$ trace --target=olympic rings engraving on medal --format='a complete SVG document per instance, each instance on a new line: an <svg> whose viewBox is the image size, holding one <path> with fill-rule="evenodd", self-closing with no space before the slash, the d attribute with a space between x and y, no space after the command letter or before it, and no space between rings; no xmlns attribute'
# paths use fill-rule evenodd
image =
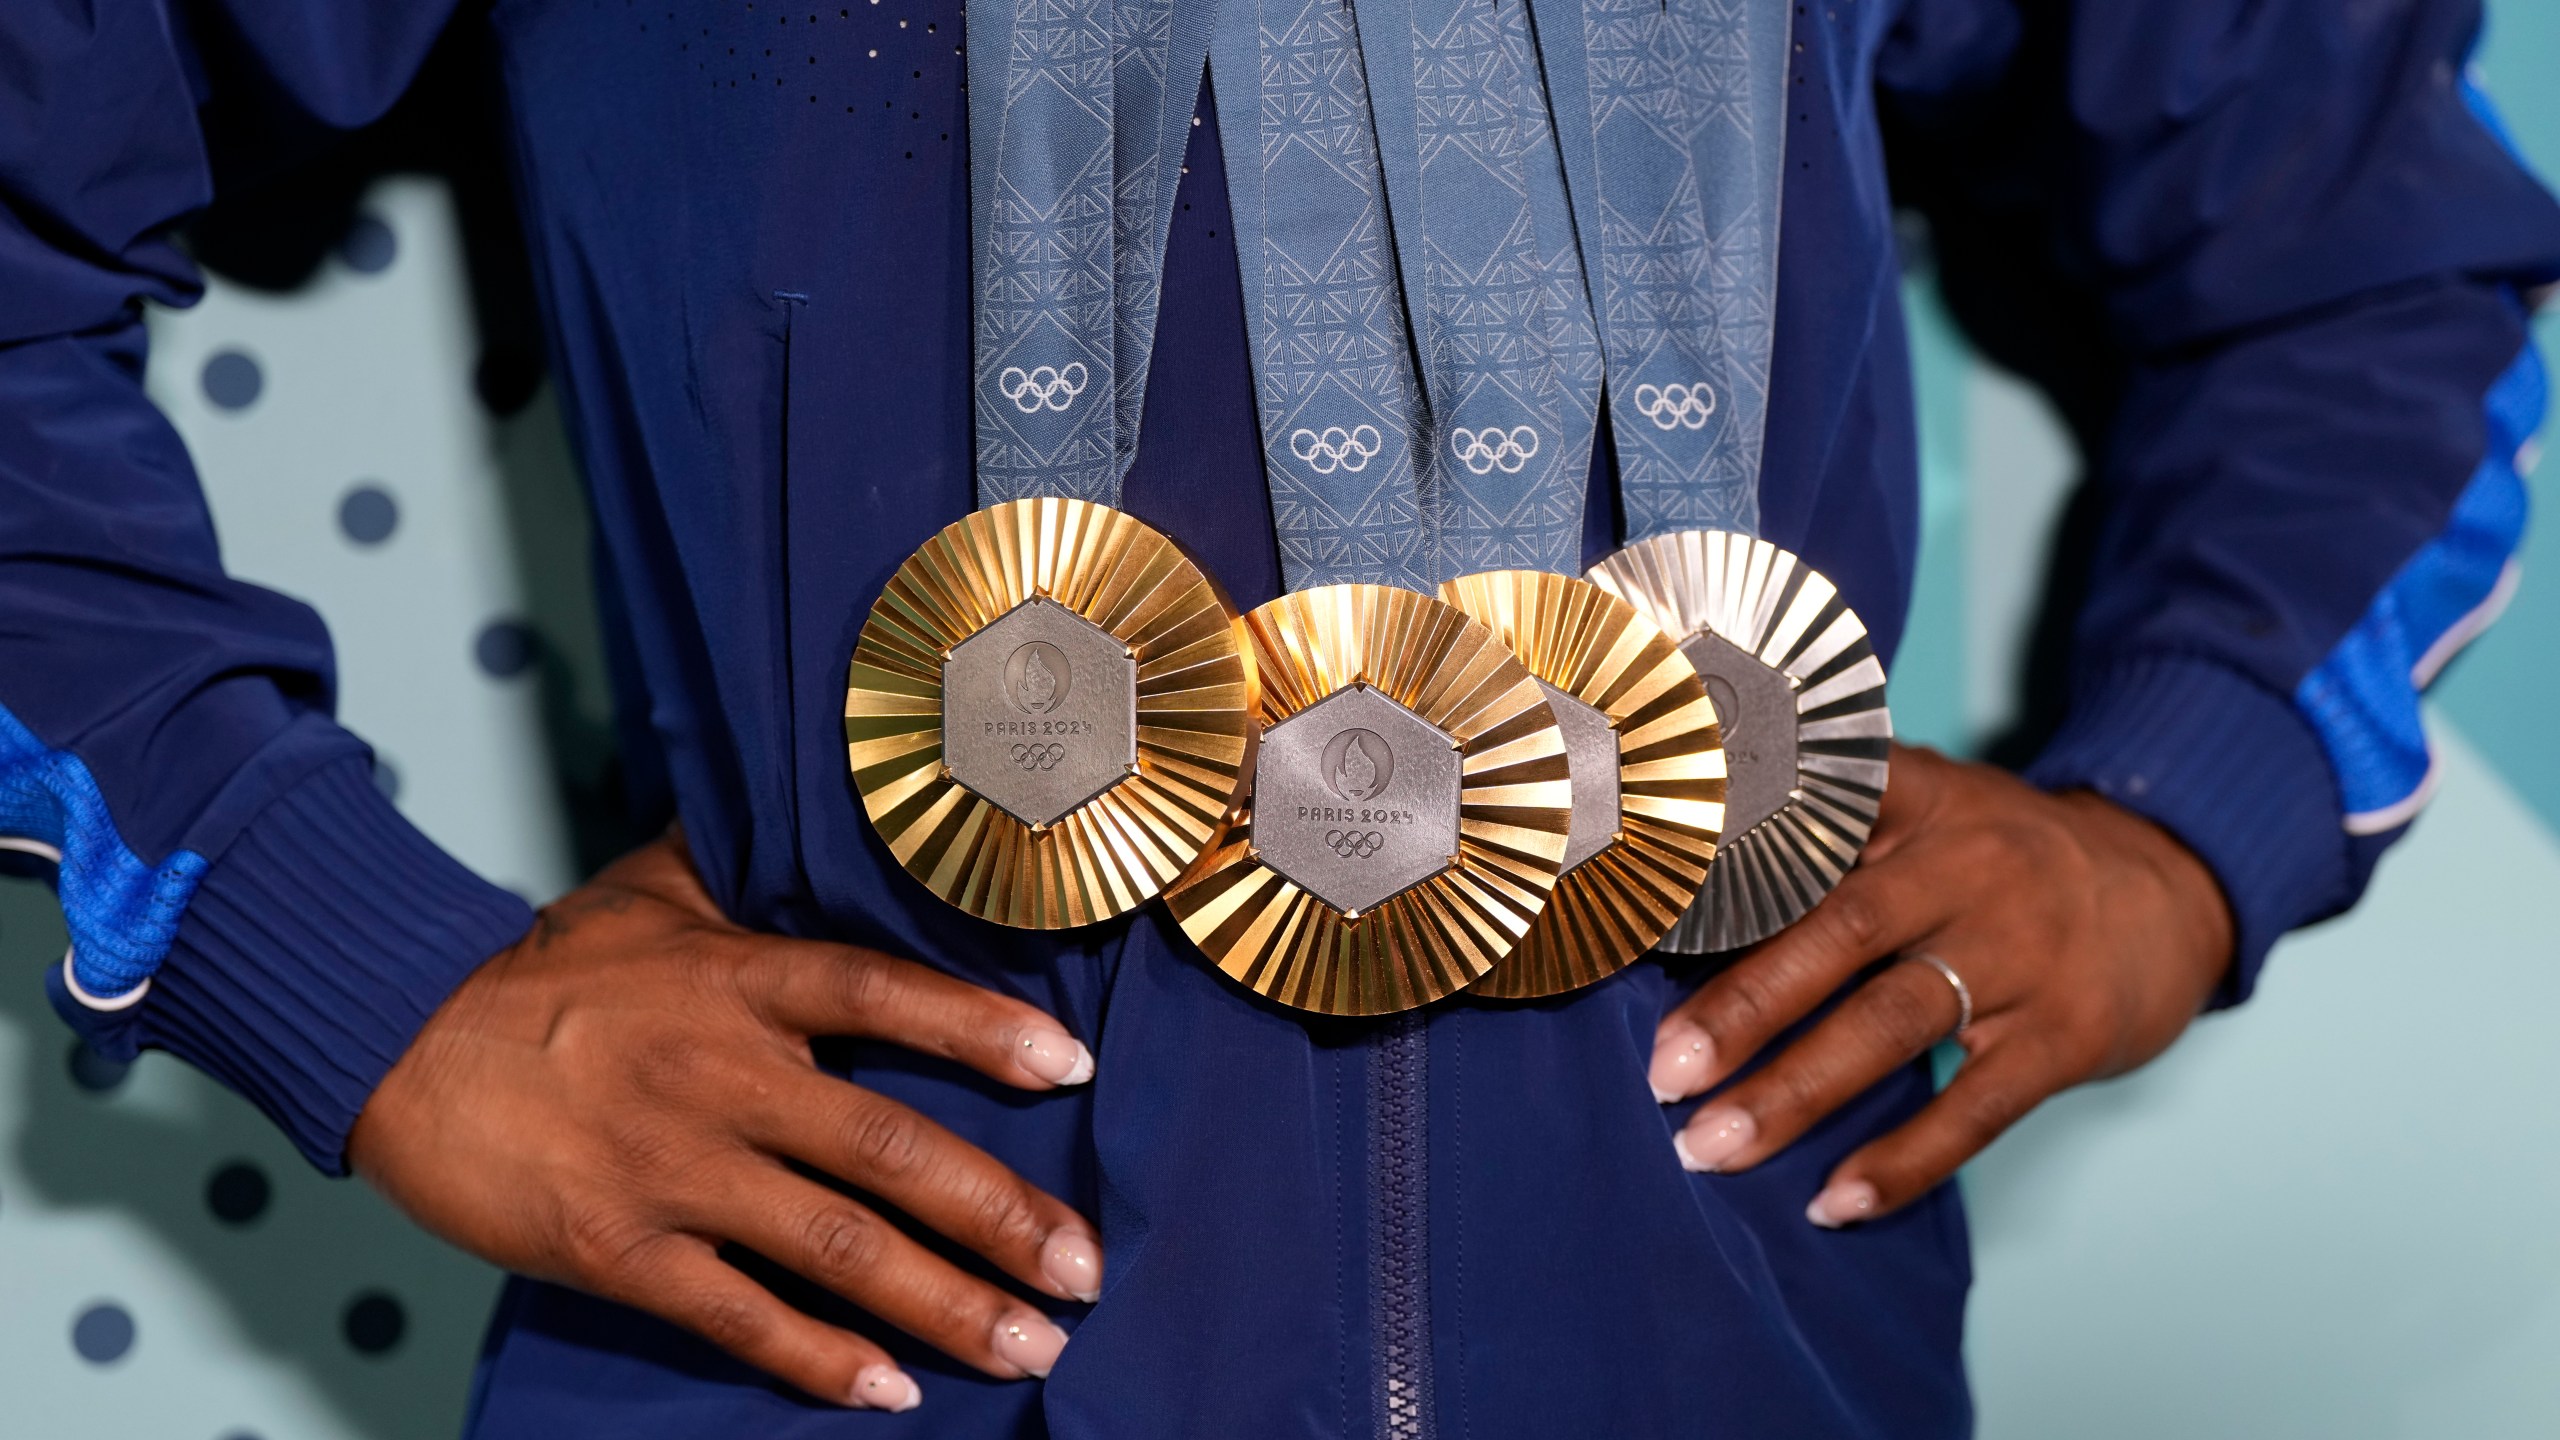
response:
<svg viewBox="0 0 2560 1440"><path fill-rule="evenodd" d="M1696 430L1704 426L1717 407L1716 395L1706 383L1700 382L1694 384L1638 385L1633 396L1635 408L1660 429L1667 431L1677 428Z"/></svg>
<svg viewBox="0 0 2560 1440"><path fill-rule="evenodd" d="M1520 425L1506 432L1499 426L1489 426L1476 430L1453 428L1450 439L1453 452L1472 474L1484 475L1497 468L1508 474L1518 473L1529 459L1536 455L1540 447L1539 434L1532 426Z"/></svg>
<svg viewBox="0 0 2560 1440"><path fill-rule="evenodd" d="M1376 853L1385 843L1384 833L1377 831L1354 831L1332 830L1324 837L1326 845L1339 857L1345 859L1366 858Z"/></svg>
<svg viewBox="0 0 2560 1440"><path fill-rule="evenodd" d="M1007 367L998 375L997 386L1000 394L1024 414L1034 414L1045 408L1054 411L1065 411L1087 389L1090 372L1082 362L1071 362L1063 368L1041 365L1027 371L1020 366Z"/></svg>
<svg viewBox="0 0 2560 1440"><path fill-rule="evenodd" d="M1053 769L1066 758L1066 748L1061 743L1017 743L1011 746L1011 758L1016 766L1026 771L1039 772Z"/></svg>
<svg viewBox="0 0 2560 1440"><path fill-rule="evenodd" d="M1303 427L1292 432L1289 442L1291 453L1321 475L1329 475L1338 470L1359 473L1382 450L1384 441L1376 427L1363 423L1347 431L1341 426L1327 426L1321 432Z"/></svg>

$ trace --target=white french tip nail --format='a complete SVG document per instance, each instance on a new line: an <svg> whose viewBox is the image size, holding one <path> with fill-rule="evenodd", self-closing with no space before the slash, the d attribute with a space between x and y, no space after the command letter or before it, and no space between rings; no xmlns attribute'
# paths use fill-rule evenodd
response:
<svg viewBox="0 0 2560 1440"><path fill-rule="evenodd" d="M1053 1085L1070 1086L1089 1080L1095 1072L1094 1058L1088 1048L1061 1030L1043 1026L1025 1029L1018 1037L1017 1062L1023 1070Z"/></svg>
<svg viewBox="0 0 2560 1440"><path fill-rule="evenodd" d="M1676 1094L1667 1092L1658 1086L1651 1086L1651 1092L1658 1104L1665 1105L1676 1103L1685 1097Z"/></svg>
<svg viewBox="0 0 2560 1440"><path fill-rule="evenodd" d="M1879 1203L1878 1193L1873 1185L1860 1179L1829 1184L1807 1205L1806 1217L1810 1223L1822 1228L1837 1230L1849 1223L1867 1220L1876 1213Z"/></svg>
<svg viewBox="0 0 2560 1440"><path fill-rule="evenodd" d="M1703 1173L1709 1168L1698 1162L1688 1145L1685 1132L1675 1131L1672 1140L1673 1147L1684 1169L1693 1173Z"/></svg>
<svg viewBox="0 0 2560 1440"><path fill-rule="evenodd" d="M891 1365L878 1364L866 1367L858 1373L852 1399L856 1406L894 1413L912 1410L922 1402L920 1388L910 1376Z"/></svg>

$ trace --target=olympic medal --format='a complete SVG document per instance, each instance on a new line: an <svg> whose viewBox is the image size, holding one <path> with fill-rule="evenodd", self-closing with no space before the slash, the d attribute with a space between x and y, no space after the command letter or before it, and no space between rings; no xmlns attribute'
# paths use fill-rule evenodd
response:
<svg viewBox="0 0 2560 1440"><path fill-rule="evenodd" d="M1342 1015L1386 1014L1428 1004L1474 983L1520 942L1547 903L1565 859L1571 821L1571 778L1564 738L1539 684L1491 629L1430 596L1379 585L1332 585L1285 596L1245 616L1253 667L1262 684L1263 721L1244 821L1167 894L1182 929L1224 973L1260 994L1299 1009Z"/></svg>
<svg viewBox="0 0 2560 1440"><path fill-rule="evenodd" d="M1832 584L1793 554L1750 536L1717 530L1661 534L1626 547L1589 571L1589 580L1632 603L1676 637L1706 685L1720 720L1727 772L1723 837L1699 900L1657 948L1680 953L1723 951L1755 943L1791 925L1839 883L1866 844L1886 785L1891 723L1885 700L1885 676L1861 622Z"/></svg>
<svg viewBox="0 0 2560 1440"><path fill-rule="evenodd" d="M870 614L850 664L845 716L850 769L868 815L900 863L938 896L970 914L1020 928L1065 928L1123 915L1160 893L1214 841L1234 810L1247 774L1256 690L1238 619L1222 592L1171 540L1123 512L1084 501L1043 497L994 505L946 527L897 570Z"/></svg>
<svg viewBox="0 0 2560 1440"><path fill-rule="evenodd" d="M1549 903L1517 948L1470 988L1474 994L1521 1000L1563 993L1606 978L1657 945L1694 901L1708 875L1724 820L1725 764L1716 711L1698 674L1671 637L1628 602L1580 579L1530 569L1475 574L1443 584L1440 597L1490 627L1540 683L1565 739L1572 784L1572 816L1562 874Z"/></svg>

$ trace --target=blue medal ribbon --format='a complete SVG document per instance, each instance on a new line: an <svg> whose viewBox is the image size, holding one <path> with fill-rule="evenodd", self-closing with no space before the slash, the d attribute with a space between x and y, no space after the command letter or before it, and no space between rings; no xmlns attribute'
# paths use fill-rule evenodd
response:
<svg viewBox="0 0 2560 1440"><path fill-rule="evenodd" d="M1161 287L1161 266L1190 106L1168 81L1198 77L1208 48L1206 9L1158 0L984 0L968 14L977 481L982 504L1053 494L1113 505L1134 453Z"/></svg>
<svg viewBox="0 0 2560 1440"><path fill-rule="evenodd" d="M1405 293L1422 297L1412 328L1420 337L1429 416L1429 494L1437 510L1443 577L1492 568L1578 569L1584 498L1601 387L1594 332L1525 0L1362 0L1356 8Z"/></svg>
<svg viewBox="0 0 2560 1440"><path fill-rule="evenodd" d="M1631 538L1692 526L1754 530L1774 296L1788 11L1781 0L1284 0L984 0L970 20L977 440L982 501L1055 494L1113 503L1135 450L1192 77L1206 58L1217 81L1267 474L1288 583L1380 582L1427 590L1451 575L1484 568L1575 569L1590 448L1605 387Z"/></svg>
<svg viewBox="0 0 2560 1440"><path fill-rule="evenodd" d="M1389 232L1386 194L1354 17L1338 0L1222 0L1210 58L1227 166L1267 476L1285 577L1292 590L1337 583L1382 583L1429 591L1438 581L1438 515L1419 490L1427 434Z"/></svg>
<svg viewBox="0 0 2560 1440"><path fill-rule="evenodd" d="M1757 533L1759 473L1773 335L1790 0L1531 0L1572 205L1606 356L1610 412L1630 541L1678 529L1715 528Z"/></svg>

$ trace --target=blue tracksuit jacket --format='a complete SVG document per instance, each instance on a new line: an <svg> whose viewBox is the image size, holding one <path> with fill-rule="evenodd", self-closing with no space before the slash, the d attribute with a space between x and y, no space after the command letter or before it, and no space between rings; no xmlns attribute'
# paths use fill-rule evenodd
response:
<svg viewBox="0 0 2560 1440"><path fill-rule="evenodd" d="M479 1437L836 1436L1958 1436L1970 1422L1959 1351L1968 1250L1955 1191L1838 1235L1800 1218L1826 1167L1927 1097L1915 1066L1748 1176L1685 1175L1643 1079L1655 1019L1695 973L1647 963L1587 992L1534 1006L1455 1002L1430 1012L1424 1124L1382 1136L1367 1110L1371 1028L1280 1012L1209 971L1158 912L1075 934L1013 934L942 908L891 862L848 788L839 728L844 663L878 587L920 540L972 507L962 29L958 0L496 0L459 21L495 55L549 352L594 499L631 766L684 822L713 892L746 924L882 946L1049 1006L1099 1052L1090 1092L1025 1100L911 1055L862 1049L836 1057L1099 1218L1110 1283L1046 1385L985 1383L918 1354L933 1402L907 1417L838 1412L790 1397L681 1334L593 1299L519 1281L493 1329L473 1423ZM2052 388L2089 449L2068 702L2030 767L2043 784L2092 786L2169 827L2212 865L2240 922L2235 999L2277 935L2346 906L2427 791L2415 690L2496 608L2523 518L2522 454L2543 388L2523 327L2530 292L2560 274L2560 211L2513 159L2462 78L2475 0L1807 0L1796 12L1778 320L1762 504L1767 534L1837 579L1890 657L1901 634L1917 546L1914 420L1898 295L1895 200L1925 211L1948 293L1991 349ZM370 1089L458 977L529 924L524 905L437 852L374 790L362 742L333 725L329 640L305 607L226 578L186 453L142 393L141 299L185 304L199 285L169 226L206 203L240 137L278 119L358 126L393 102L450 16L448 0L15 0L0 9L0 838L13 854L54 862L82 990L149 993L113 1013L56 998L105 1047L165 1046L247 1093L327 1169ZM1278 588L1215 124L1193 131L1130 509L1196 548L1244 605ZM1434 1339L1422 1427L1386 1423L1374 1334L1421 1304ZM1427 1151L1425 1213L1379 1213L1366 1175L1400 1144ZM1615 538L1606 461L1594 476L1593 553Z"/></svg>

